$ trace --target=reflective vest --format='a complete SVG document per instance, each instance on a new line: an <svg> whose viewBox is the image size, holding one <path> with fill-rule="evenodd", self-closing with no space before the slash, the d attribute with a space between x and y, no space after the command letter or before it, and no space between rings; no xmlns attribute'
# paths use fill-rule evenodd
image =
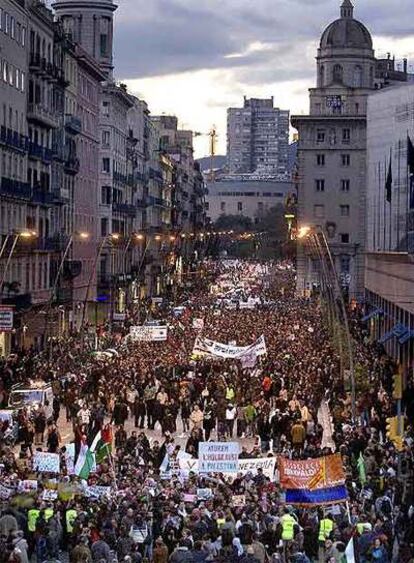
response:
<svg viewBox="0 0 414 563"><path fill-rule="evenodd" d="M36 509L30 509L28 512L28 530L31 532L35 532L36 528L36 524L38 519L40 515L40 510Z"/></svg>
<svg viewBox="0 0 414 563"><path fill-rule="evenodd" d="M44 511L44 517L46 522L53 516L54 512L52 508L46 508Z"/></svg>
<svg viewBox="0 0 414 563"><path fill-rule="evenodd" d="M364 531L364 530L366 523L364 522L360 523L357 523L356 526L357 531L361 536Z"/></svg>
<svg viewBox="0 0 414 563"><path fill-rule="evenodd" d="M73 531L73 524L77 517L77 511L74 509L68 509L66 512L65 517L66 525L66 529L68 533L72 533Z"/></svg>
<svg viewBox="0 0 414 563"><path fill-rule="evenodd" d="M235 395L234 389L230 387L231 388L226 388L226 400L230 401L234 399Z"/></svg>
<svg viewBox="0 0 414 563"><path fill-rule="evenodd" d="M297 523L294 517L289 514L285 514L281 519L282 529L282 540L289 541L293 540L294 538L294 527Z"/></svg>
<svg viewBox="0 0 414 563"><path fill-rule="evenodd" d="M324 542L330 535L333 529L334 524L332 520L328 518L326 518L321 520L319 530L319 541Z"/></svg>

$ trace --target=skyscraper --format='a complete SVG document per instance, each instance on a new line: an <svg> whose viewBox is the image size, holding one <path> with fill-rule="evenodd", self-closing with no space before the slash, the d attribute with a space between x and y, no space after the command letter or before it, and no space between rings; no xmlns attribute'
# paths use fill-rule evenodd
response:
<svg viewBox="0 0 414 563"><path fill-rule="evenodd" d="M275 108L273 97L267 99L245 98L243 108L229 108L227 116L227 157L229 172L233 174L243 174L256 173L266 175L287 175L288 144L289 140L289 111Z"/></svg>

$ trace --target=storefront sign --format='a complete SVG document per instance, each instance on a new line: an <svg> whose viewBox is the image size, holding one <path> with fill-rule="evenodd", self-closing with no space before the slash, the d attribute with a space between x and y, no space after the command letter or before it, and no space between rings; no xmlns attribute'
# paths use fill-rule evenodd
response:
<svg viewBox="0 0 414 563"><path fill-rule="evenodd" d="M13 329L13 308L8 306L1 306L0 304L0 332L11 332Z"/></svg>

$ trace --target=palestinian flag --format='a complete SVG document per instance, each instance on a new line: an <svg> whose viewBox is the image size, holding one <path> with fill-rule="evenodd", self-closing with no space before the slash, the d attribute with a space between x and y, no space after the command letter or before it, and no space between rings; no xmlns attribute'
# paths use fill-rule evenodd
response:
<svg viewBox="0 0 414 563"><path fill-rule="evenodd" d="M90 449L95 455L97 464L102 463L106 457L110 457L112 450L112 440L113 442L112 431L110 425L108 425L98 432L93 441L91 445Z"/></svg>
<svg viewBox="0 0 414 563"><path fill-rule="evenodd" d="M86 443L82 443L79 455L74 468L75 474L82 479L87 480L95 464L95 455L87 445Z"/></svg>

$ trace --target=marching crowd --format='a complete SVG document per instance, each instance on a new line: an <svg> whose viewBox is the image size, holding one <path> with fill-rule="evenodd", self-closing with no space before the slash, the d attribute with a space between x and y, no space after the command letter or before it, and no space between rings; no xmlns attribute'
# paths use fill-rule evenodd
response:
<svg viewBox="0 0 414 563"><path fill-rule="evenodd" d="M260 563L269 561L324 562L414 562L413 436L411 423L414 405L412 380L407 383L402 406L408 417L403 450L399 453L386 436L386 417L393 413L391 383L394 366L377 345L370 343L358 312L351 315L357 371L357 420L352 420L351 399L340 376L340 358L330 339L319 299L295 299L293 290L294 274L289 267L273 268L268 276L258 264L235 263L229 266L215 265L214 284L244 285L244 293L262 299L252 309L218 301L207 284L194 295L188 295L179 315L172 309L162 309L163 322L168 324L168 340L163 342L132 342L124 338L117 355L103 360L83 351L75 337L59 344L52 359L31 353L5 360L1 366L0 402L5 406L13 383L33 378L53 382L53 416L48 420L44 408L19 412L19 447L9 447L2 440L5 428L0 429L0 561L18 562L60 560L67 558L74 563L131 562L178 563L202 561ZM348 503L304 507L286 504L279 480L278 464L274 476L260 469L234 474L204 474L179 466L178 459L197 459L200 441L240 441L240 459L256 459L282 456L293 459L315 458L335 452L342 454L348 497ZM248 346L264 334L268 353L247 366L241 360L193 356L192 350L200 329L194 319L203 319L202 336L223 343L236 341L238 346ZM107 454L83 481L69 466L68 446L62 438L62 425L72 427L76 463L84 444L91 444L98 432L110 436ZM60 455L60 474L33 471L32 459L38 450ZM328 443L319 414L323 402L332 416L332 439ZM23 487L27 482L35 483L33 491Z"/></svg>

